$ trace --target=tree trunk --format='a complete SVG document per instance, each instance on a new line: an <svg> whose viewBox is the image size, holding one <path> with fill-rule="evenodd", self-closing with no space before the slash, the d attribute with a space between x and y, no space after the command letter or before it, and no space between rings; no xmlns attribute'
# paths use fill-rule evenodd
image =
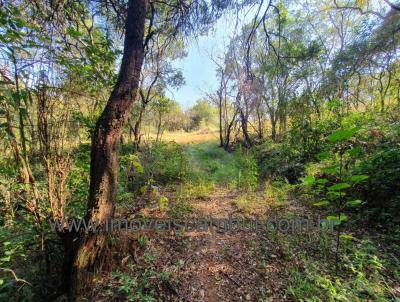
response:
<svg viewBox="0 0 400 302"><path fill-rule="evenodd" d="M247 117L244 113L242 109L240 111L241 125L244 138L244 143L247 148L252 146L252 144L248 131L248 126L247 128L248 121Z"/></svg>
<svg viewBox="0 0 400 302"><path fill-rule="evenodd" d="M90 183L86 219L102 224L113 217L114 213L117 190L117 181L118 163L117 150L124 124L131 110L138 86L144 55L144 48L143 44L146 8L146 0L129 0L125 29L124 50L118 79L105 108L96 125L92 141L90 177ZM81 238L74 259L71 280L70 296L73 301L78 300L90 285L94 273L102 262L102 258L107 240L107 234L89 234Z"/></svg>
<svg viewBox="0 0 400 302"><path fill-rule="evenodd" d="M258 137L260 141L263 140L264 134L264 125L261 110L261 105L262 104L258 103L256 109L257 116L258 122Z"/></svg>
<svg viewBox="0 0 400 302"><path fill-rule="evenodd" d="M134 128L134 132L133 130L134 136L134 148L135 150L139 150L140 140L140 136L141 136L140 132L140 128L143 117L144 111L145 111L145 107L142 103L142 106L141 106L138 118L135 123Z"/></svg>
<svg viewBox="0 0 400 302"><path fill-rule="evenodd" d="M274 142L276 141L276 120L271 120L271 137Z"/></svg>
<svg viewBox="0 0 400 302"><path fill-rule="evenodd" d="M219 99L218 109L219 111L219 131L220 147L223 147L224 145L223 133L222 116L222 97L220 94Z"/></svg>
<svg viewBox="0 0 400 302"><path fill-rule="evenodd" d="M232 128L236 120L236 117L238 113L238 109L235 109L235 111L233 115L232 119L226 128L226 135L225 139L224 148L227 152L228 151L230 150L230 140Z"/></svg>
<svg viewBox="0 0 400 302"><path fill-rule="evenodd" d="M270 110L269 113L271 125L271 135L272 141L276 142L276 126L277 120L276 115L273 110Z"/></svg>

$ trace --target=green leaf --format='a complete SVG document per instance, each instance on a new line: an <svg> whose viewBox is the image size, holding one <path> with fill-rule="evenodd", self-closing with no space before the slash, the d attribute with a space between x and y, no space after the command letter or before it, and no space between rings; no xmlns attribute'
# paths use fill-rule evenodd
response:
<svg viewBox="0 0 400 302"><path fill-rule="evenodd" d="M329 166L322 169L322 171L330 174L334 174L338 172L339 168L339 166L337 165L331 165L333 166Z"/></svg>
<svg viewBox="0 0 400 302"><path fill-rule="evenodd" d="M362 205L363 203L363 201L361 200L354 200L346 202L345 206L351 208L358 207Z"/></svg>
<svg viewBox="0 0 400 302"><path fill-rule="evenodd" d="M328 179L322 178L319 179L318 180L317 178L316 183L321 184L326 184L328 181Z"/></svg>
<svg viewBox="0 0 400 302"><path fill-rule="evenodd" d="M367 175L354 175L351 177L351 181L352 181L356 183L363 181L369 178L369 176Z"/></svg>
<svg viewBox="0 0 400 302"><path fill-rule="evenodd" d="M358 132L360 129L360 127L353 127L355 128L347 129L343 129L335 131L335 132L328 136L328 141L331 142L337 142L342 141L348 139Z"/></svg>
<svg viewBox="0 0 400 302"><path fill-rule="evenodd" d="M12 259L11 258L10 256L5 256L7 257L0 258L0 262L8 262Z"/></svg>
<svg viewBox="0 0 400 302"><path fill-rule="evenodd" d="M346 194L343 192L332 191L328 191L326 194L326 196L332 199L336 199L336 198L345 196Z"/></svg>
<svg viewBox="0 0 400 302"><path fill-rule="evenodd" d="M20 27L20 28L25 26L25 27L29 26L29 22L28 24L24 19L19 17L20 18L16 18L15 21L15 25L19 27Z"/></svg>
<svg viewBox="0 0 400 302"><path fill-rule="evenodd" d="M334 227L336 225L338 225L342 222L340 221L338 216L327 216L326 220L327 219L329 221L333 222Z"/></svg>
<svg viewBox="0 0 400 302"><path fill-rule="evenodd" d="M338 216L327 216L327 218L326 219L331 221L335 220L339 220Z"/></svg>
<svg viewBox="0 0 400 302"><path fill-rule="evenodd" d="M303 181L304 184L309 186L313 184L314 184L315 180L315 178L311 175L307 176L306 176Z"/></svg>
<svg viewBox="0 0 400 302"><path fill-rule="evenodd" d="M4 279L0 279L0 286L4 284Z"/></svg>
<svg viewBox="0 0 400 302"><path fill-rule="evenodd" d="M355 240L356 238L349 234L342 234L339 236L341 239L348 240Z"/></svg>
<svg viewBox="0 0 400 302"><path fill-rule="evenodd" d="M324 160L328 158L329 156L329 152L327 151L323 151L325 152L322 152L318 154L317 155L318 159L320 160Z"/></svg>
<svg viewBox="0 0 400 302"><path fill-rule="evenodd" d="M348 154L353 157L355 157L359 155L361 153L362 149L362 148L358 146L354 148L352 148L352 149L348 151Z"/></svg>
<svg viewBox="0 0 400 302"><path fill-rule="evenodd" d="M328 190L333 191L339 191L350 187L350 185L346 183L340 183L333 185L329 187L328 186Z"/></svg>
<svg viewBox="0 0 400 302"><path fill-rule="evenodd" d="M342 213L340 215L340 221L347 221L348 220L348 216Z"/></svg>
<svg viewBox="0 0 400 302"><path fill-rule="evenodd" d="M81 35L82 37L82 33L73 28L74 27L69 27L67 30L67 34L68 34L73 37L75 38L79 38Z"/></svg>
<svg viewBox="0 0 400 302"><path fill-rule="evenodd" d="M313 205L318 207L323 206L329 205L329 201L325 200L324 200L317 202L313 203Z"/></svg>

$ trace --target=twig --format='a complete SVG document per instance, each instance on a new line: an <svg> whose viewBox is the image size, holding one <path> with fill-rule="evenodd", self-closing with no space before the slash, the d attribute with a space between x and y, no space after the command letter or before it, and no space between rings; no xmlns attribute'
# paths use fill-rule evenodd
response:
<svg viewBox="0 0 400 302"><path fill-rule="evenodd" d="M220 272L231 281L237 285L239 287L241 286L237 281L230 276L229 275L228 273L221 271Z"/></svg>
<svg viewBox="0 0 400 302"><path fill-rule="evenodd" d="M31 283L23 279L18 278L14 271L12 269L6 268L1 268L2 270L6 272L10 272L13 276L16 282L21 282L30 286L33 287Z"/></svg>

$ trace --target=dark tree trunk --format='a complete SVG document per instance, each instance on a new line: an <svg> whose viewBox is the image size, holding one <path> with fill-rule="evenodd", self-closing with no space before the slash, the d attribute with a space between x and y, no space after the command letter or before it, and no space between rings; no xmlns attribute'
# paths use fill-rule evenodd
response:
<svg viewBox="0 0 400 302"><path fill-rule="evenodd" d="M157 125L157 129L156 142L158 142L160 138L162 125L162 115L160 112L159 115Z"/></svg>
<svg viewBox="0 0 400 302"><path fill-rule="evenodd" d="M271 119L271 137L274 142L276 141L276 121L275 119Z"/></svg>
<svg viewBox="0 0 400 302"><path fill-rule="evenodd" d="M277 137L276 133L276 129L277 119L275 112L273 110L269 110L269 113L271 125L271 137L274 142L275 142Z"/></svg>
<svg viewBox="0 0 400 302"><path fill-rule="evenodd" d="M223 133L222 116L222 98L220 95L219 100L219 131L220 147L223 147L224 145Z"/></svg>
<svg viewBox="0 0 400 302"><path fill-rule="evenodd" d="M247 116L244 114L243 110L240 110L241 125L244 138L244 141L245 147L251 147L252 145L252 144L248 131L248 126L247 128L248 122Z"/></svg>
<svg viewBox="0 0 400 302"><path fill-rule="evenodd" d="M144 110L145 112L145 107L142 103L142 106L141 106L138 118L135 123L134 128L134 132L133 130L134 136L134 146L135 150L139 150L140 140L141 135L140 131L141 123L143 118Z"/></svg>
<svg viewBox="0 0 400 302"><path fill-rule="evenodd" d="M226 135L225 139L224 148L227 152L228 151L230 150L231 137L232 127L234 126L236 119L236 117L238 113L238 109L236 109L232 118L232 119L226 128Z"/></svg>
<svg viewBox="0 0 400 302"><path fill-rule="evenodd" d="M261 108L260 110L261 105L259 102L256 108L257 117L258 121L258 137L260 141L263 140L264 134L264 125L262 117Z"/></svg>
<svg viewBox="0 0 400 302"><path fill-rule="evenodd" d="M226 137L224 148L227 151L229 151L230 147L230 143L231 131L233 125L233 121L232 121L227 128L227 132Z"/></svg>
<svg viewBox="0 0 400 302"><path fill-rule="evenodd" d="M125 29L125 35L124 50L118 80L102 114L97 122L92 141L90 177L90 184L87 209L86 220L90 219L98 223L103 223L113 217L117 190L117 183L118 161L117 150L124 124L130 112L137 91L144 54L143 44L146 9L146 0L129 0ZM80 238L79 246L75 254L72 275L70 292L71 300L79 300L85 290L90 284L94 273L100 266L108 235L102 234L90 234Z"/></svg>

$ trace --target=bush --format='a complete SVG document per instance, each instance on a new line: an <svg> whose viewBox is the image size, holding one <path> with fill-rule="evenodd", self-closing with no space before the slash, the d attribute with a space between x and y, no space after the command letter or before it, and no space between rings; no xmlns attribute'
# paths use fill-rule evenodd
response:
<svg viewBox="0 0 400 302"><path fill-rule="evenodd" d="M325 145L324 151L316 156L320 158L320 163L311 163L307 165L310 180L318 179L312 186L313 195L319 199L326 199L325 191L320 188L331 186L339 182L348 182L352 177L361 176L368 176L362 181L357 181L345 190L346 198L361 202L360 213L376 221L396 223L400 207L399 197L400 193L400 160L399 129L395 123L379 127L375 125L377 121L366 115L353 113L343 119L342 124L347 125L342 132L357 129L357 134L340 144ZM343 153L343 179L339 179L340 155L340 149ZM328 204L324 201L316 203L322 205ZM335 134L331 134L327 139L332 138Z"/></svg>
<svg viewBox="0 0 400 302"><path fill-rule="evenodd" d="M183 147L174 142L164 143L166 142L158 142L149 147L144 148L142 152L139 156L140 162L144 168L144 172L148 179L152 179L159 184L164 184L178 182L185 180L189 173L189 161Z"/></svg>
<svg viewBox="0 0 400 302"><path fill-rule="evenodd" d="M358 174L368 174L370 177L366 182L359 185L356 190L360 196L361 199L366 201L366 206L370 215L378 219L390 218L400 211L400 201L398 196L400 195L400 145L397 143L388 142L380 145L372 155L364 159L356 169Z"/></svg>
<svg viewBox="0 0 400 302"><path fill-rule="evenodd" d="M296 183L299 178L304 174L304 165L301 161L301 156L293 149L289 147L286 148L283 144L273 144L270 142L266 142L266 143L255 148L254 153L258 166L261 179L269 179L286 178L290 184Z"/></svg>
<svg viewBox="0 0 400 302"><path fill-rule="evenodd" d="M253 156L249 155L245 156L239 153L234 155L237 156L238 172L236 182L236 187L241 188L249 189L253 188L257 185L258 181L258 170L257 163Z"/></svg>
<svg viewBox="0 0 400 302"><path fill-rule="evenodd" d="M378 256L378 252L370 241L362 241L355 246L350 245L344 258L343 267L347 274L339 275L334 275L323 269L323 264L306 260L303 270L296 270L292 272L289 279L290 285L287 291L290 297L297 301L382 301L391 301L392 295L381 273L384 263Z"/></svg>

